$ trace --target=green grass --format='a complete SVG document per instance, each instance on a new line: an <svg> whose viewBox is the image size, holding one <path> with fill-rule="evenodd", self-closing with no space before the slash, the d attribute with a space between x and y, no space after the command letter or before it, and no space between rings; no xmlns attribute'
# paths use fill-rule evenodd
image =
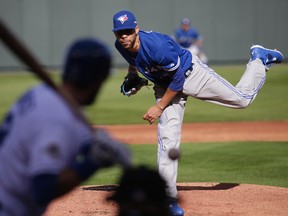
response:
<svg viewBox="0 0 288 216"><path fill-rule="evenodd" d="M182 145L183 156L180 162L179 176L178 180L186 182L192 179L197 182L218 182L241 183L268 185L276 185L284 187L288 187L288 159L287 155L288 151L288 143L280 142L236 142L232 143L209 143L193 145Z"/></svg>
<svg viewBox="0 0 288 216"><path fill-rule="evenodd" d="M187 104L185 113L184 122L199 122L222 121L254 121L277 120L288 119L288 86L288 64L273 66L268 73L266 84L262 88L255 101L247 109L237 110L201 101L193 98L189 98ZM87 109L87 116L94 124L146 124L141 118L147 109L155 103L154 94L152 87L148 90L145 86L140 92L133 96L127 97L120 94L120 86L123 81L123 78L126 74L126 70L119 71L113 74L105 83L96 103ZM10 106L23 91L28 88L39 82L34 76L29 73L0 73L0 118L7 111ZM245 69L245 66L212 66L212 68L233 84L236 84ZM53 79L58 80L57 73L53 73Z"/></svg>
<svg viewBox="0 0 288 216"><path fill-rule="evenodd" d="M200 122L223 121L254 121L277 120L288 119L288 86L288 65L278 65L271 68L267 76L267 81L259 93L255 101L246 109L235 109L227 108L192 98L189 98L187 104L185 112L184 122ZM140 124L146 123L141 119L146 110L155 103L153 92L153 88L148 89L144 87L140 92L135 95L130 97L126 97L120 94L120 85L122 82L125 75L125 70L111 77L104 87L101 93L98 101L95 105L88 109L89 116L92 121L98 124L121 124L122 121L125 124L131 124L135 123ZM246 67L240 66L218 66L213 68L220 74L233 84L237 83Z"/></svg>
<svg viewBox="0 0 288 216"><path fill-rule="evenodd" d="M288 142L228 142L226 143L206 143L184 144L181 147L182 155L179 162L178 182L209 182L253 184L277 186L288 188L288 159L287 155L288 151ZM156 153L157 149L156 145L130 145L134 160L134 165L145 165L156 169ZM84 184L88 185L97 184L113 184L117 183L121 170L118 166L110 169L103 170L97 173Z"/></svg>
<svg viewBox="0 0 288 216"><path fill-rule="evenodd" d="M214 143L184 144L181 146L183 154L179 166L179 171L178 182L219 182L242 183L258 184L279 186L288 188L288 142L232 142L230 143ZM235 121L253 121L288 120L288 64L273 66L268 74L266 83L251 106L243 110L236 110L227 108L190 98L187 103L184 122ZM87 109L87 115L91 122L98 124L147 124L142 120L142 116L150 106L154 104L153 88L148 89L144 87L137 95L130 97L126 97L120 94L120 86L126 73L124 70L112 75L107 81L99 96L96 104ZM0 119L4 115L17 98L26 90L39 82L34 76L29 73L0 73ZM156 168L156 159L157 145L130 145L135 165L142 164ZM119 166L100 171L85 184L109 184L116 183L121 173ZM232 83L236 84L245 69L243 66L218 66L212 68ZM53 79L59 80L58 73L53 73Z"/></svg>

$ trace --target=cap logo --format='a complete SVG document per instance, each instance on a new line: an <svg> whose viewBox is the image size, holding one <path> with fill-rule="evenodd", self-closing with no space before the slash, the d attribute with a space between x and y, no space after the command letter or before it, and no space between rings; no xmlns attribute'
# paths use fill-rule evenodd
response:
<svg viewBox="0 0 288 216"><path fill-rule="evenodd" d="M125 13L125 15L123 15L117 18L117 20L121 22L122 25L125 21L129 20L128 19L128 17Z"/></svg>

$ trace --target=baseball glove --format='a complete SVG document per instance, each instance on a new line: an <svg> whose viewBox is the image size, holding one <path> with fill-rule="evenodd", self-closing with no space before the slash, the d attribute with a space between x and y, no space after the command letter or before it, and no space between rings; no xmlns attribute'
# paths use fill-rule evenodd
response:
<svg viewBox="0 0 288 216"><path fill-rule="evenodd" d="M124 81L121 86L121 93L123 93L123 95L129 96L136 91L140 90L142 86L148 86L148 80L144 78L139 77L137 73L128 73L128 74L124 79Z"/></svg>

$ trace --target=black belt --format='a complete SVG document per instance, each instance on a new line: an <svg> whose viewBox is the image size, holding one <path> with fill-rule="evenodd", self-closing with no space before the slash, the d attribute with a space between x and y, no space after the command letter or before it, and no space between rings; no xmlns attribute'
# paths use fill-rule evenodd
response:
<svg viewBox="0 0 288 216"><path fill-rule="evenodd" d="M185 73L184 72L185 78L186 78L191 74L193 70L193 65L195 64L191 63L191 65Z"/></svg>

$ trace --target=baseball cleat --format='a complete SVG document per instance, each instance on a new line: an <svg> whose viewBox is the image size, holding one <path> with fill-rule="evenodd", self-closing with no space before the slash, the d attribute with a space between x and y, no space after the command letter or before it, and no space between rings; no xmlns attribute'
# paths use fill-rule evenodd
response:
<svg viewBox="0 0 288 216"><path fill-rule="evenodd" d="M259 45L254 45L250 48L251 60L256 60L254 59L258 58L262 61L265 66L269 68L270 65L274 63L280 63L282 62L284 58L283 54L279 51L265 48Z"/></svg>
<svg viewBox="0 0 288 216"><path fill-rule="evenodd" d="M176 199L172 199L168 201L169 205L170 212L172 216L184 216L184 211L178 204L177 200Z"/></svg>

